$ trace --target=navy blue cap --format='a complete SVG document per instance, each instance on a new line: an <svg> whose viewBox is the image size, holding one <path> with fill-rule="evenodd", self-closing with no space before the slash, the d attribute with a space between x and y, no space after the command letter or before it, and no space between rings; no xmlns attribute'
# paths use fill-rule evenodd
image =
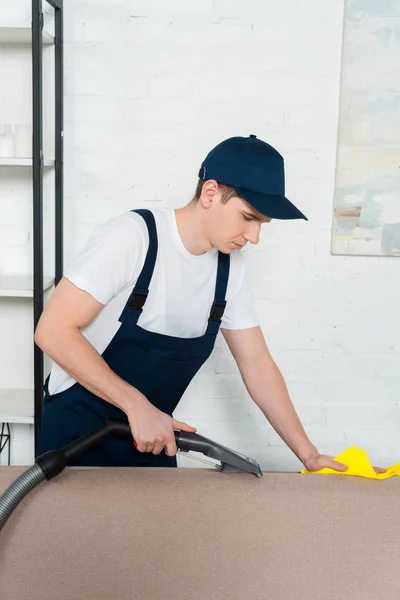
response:
<svg viewBox="0 0 400 600"><path fill-rule="evenodd" d="M293 204L285 197L285 183L284 160L280 153L273 147L252 134L248 137L233 137L223 141L210 151L200 167L199 178L205 180L213 179L220 183L233 187L241 197L249 203L253 208L266 217L281 219L309 219Z"/></svg>

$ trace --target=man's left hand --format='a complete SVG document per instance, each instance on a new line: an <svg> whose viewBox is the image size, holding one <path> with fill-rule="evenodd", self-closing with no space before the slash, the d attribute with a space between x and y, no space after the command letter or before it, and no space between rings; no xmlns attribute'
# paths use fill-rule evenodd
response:
<svg viewBox="0 0 400 600"><path fill-rule="evenodd" d="M318 471L324 468L329 468L336 471L341 472L345 472L348 467L344 464L337 461L332 456L317 454L315 454L306 459L303 463L306 469L311 472L314 471ZM386 469L378 467L372 466L376 474L385 473Z"/></svg>

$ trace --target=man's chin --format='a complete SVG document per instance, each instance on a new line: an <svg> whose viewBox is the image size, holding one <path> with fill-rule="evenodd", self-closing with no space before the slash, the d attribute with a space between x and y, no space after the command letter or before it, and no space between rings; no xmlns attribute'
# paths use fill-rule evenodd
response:
<svg viewBox="0 0 400 600"><path fill-rule="evenodd" d="M215 244L214 247L216 249L220 252L226 254L231 254L236 250L240 249L239 247L234 244L235 243L229 242L231 243L221 244Z"/></svg>
<svg viewBox="0 0 400 600"><path fill-rule="evenodd" d="M225 246L217 247L217 249L218 251L225 254L231 254L237 249L232 247L231 247L228 245L223 245Z"/></svg>

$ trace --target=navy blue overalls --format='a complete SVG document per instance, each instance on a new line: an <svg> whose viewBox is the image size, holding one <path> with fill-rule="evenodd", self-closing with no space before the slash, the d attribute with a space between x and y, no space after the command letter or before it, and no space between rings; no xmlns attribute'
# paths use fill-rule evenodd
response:
<svg viewBox="0 0 400 600"><path fill-rule="evenodd" d="M137 322L146 300L157 257L158 245L157 231L153 214L149 210L141 209L135 211L143 217L147 225L149 236L149 246L144 265L136 284L119 318L121 324L116 334L102 355L103 359L117 375L139 390L154 406L171 416L183 394L194 376L212 352L226 303L225 298L229 275L230 255L219 252L215 294L205 335L193 338L181 338L150 332L140 327ZM50 396L46 380L44 406L40 429L38 450L40 454L48 450L62 447L73 440L100 426L110 417L128 420L126 414L120 409L96 396L77 382L68 389ZM74 465L93 466L155 466L176 467L176 457L168 457L164 451L159 455L138 452L131 439L121 439L112 437L106 440L84 456L75 460Z"/></svg>

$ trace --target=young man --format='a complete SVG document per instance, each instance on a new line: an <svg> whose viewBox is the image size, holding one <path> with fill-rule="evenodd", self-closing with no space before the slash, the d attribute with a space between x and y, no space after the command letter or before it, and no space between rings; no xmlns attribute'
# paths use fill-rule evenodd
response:
<svg viewBox="0 0 400 600"><path fill-rule="evenodd" d="M240 250L248 243L258 244L261 225L273 219L307 219L285 196L283 158L274 148L253 136L228 138L216 146L206 157L201 167L195 198L186 206L177 210L165 208L132 211L117 217L97 228L82 252L66 272L45 308L35 334L36 343L53 359L54 365L45 387L46 393L39 442L39 453L62 446L99 426L109 417L127 418L135 441L110 439L74 464L114 466L120 465L176 466L174 430L197 431L193 427L173 419L172 414L189 383L210 354L220 327L237 364L248 392L278 433L309 471L329 467L341 471L347 469L329 456L321 455L307 437L293 407L280 371L270 355L257 319L252 291Z"/></svg>

